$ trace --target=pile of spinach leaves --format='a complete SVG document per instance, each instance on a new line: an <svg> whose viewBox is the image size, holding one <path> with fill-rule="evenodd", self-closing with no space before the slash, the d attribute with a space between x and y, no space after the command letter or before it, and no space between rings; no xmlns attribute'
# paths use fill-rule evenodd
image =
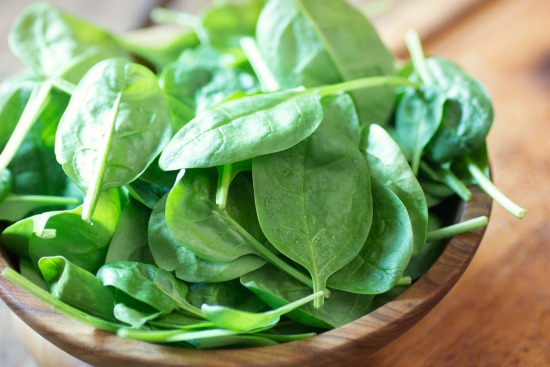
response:
<svg viewBox="0 0 550 367"><path fill-rule="evenodd" d="M304 338L358 319L406 288L429 268L443 248L445 238L487 225L486 217L445 227L432 209L454 195L469 201L469 184L478 184L519 218L526 212L504 197L489 180L485 139L493 120L492 104L484 88L450 61L425 57L415 34L407 36L413 62L399 68L368 19L344 0L228 0L217 3L196 16L158 8L152 14L154 21L185 24L173 42L154 47L107 31L43 2L29 6L17 19L8 38L13 51L29 68L0 85L0 217L7 225L0 238L3 248L17 260L19 272L8 269L2 275L53 307L81 321L127 338L199 348L270 345Z"/></svg>

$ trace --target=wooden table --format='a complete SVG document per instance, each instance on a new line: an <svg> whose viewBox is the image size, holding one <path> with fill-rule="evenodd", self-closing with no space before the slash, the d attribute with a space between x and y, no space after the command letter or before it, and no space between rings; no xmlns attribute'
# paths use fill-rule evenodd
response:
<svg viewBox="0 0 550 367"><path fill-rule="evenodd" d="M550 3L546 0L473 0L461 2L462 6L450 5L443 9L434 0L405 0L389 13L376 18L384 37L395 51L404 56L402 45L396 37L406 27L418 27L424 36L426 53L442 55L457 62L469 73L483 82L493 97L497 119L489 138L489 147L496 184L513 199L529 210L521 222L496 205L484 241L469 268L453 290L428 316L398 340L362 363L363 366L550 366L550 196L547 188L550 181L550 34ZM144 9L151 5L151 0L87 1L56 1L81 15L117 30L130 29L143 19ZM5 317L5 307L0 305L0 367L33 366L27 356L18 352ZM0 36L4 38L10 20L27 1L3 0L0 27ZM0 80L19 68L7 55L6 43L3 38L0 42ZM175 6L192 6L198 2L178 1ZM413 15L403 4L412 9L410 2L418 3Z"/></svg>

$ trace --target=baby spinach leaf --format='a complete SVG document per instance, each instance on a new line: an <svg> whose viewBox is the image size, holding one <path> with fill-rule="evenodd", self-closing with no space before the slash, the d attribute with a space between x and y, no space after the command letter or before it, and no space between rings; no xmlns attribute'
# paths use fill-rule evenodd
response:
<svg viewBox="0 0 550 367"><path fill-rule="evenodd" d="M62 164L66 174L86 192L82 213L83 220L90 220L100 193L108 188L122 186L136 179L158 155L171 136L170 116L166 102L153 73L142 66L111 58L97 64L89 71L75 90L68 107L58 127L55 150L58 162Z"/></svg>
<svg viewBox="0 0 550 367"><path fill-rule="evenodd" d="M408 163L397 144L384 129L377 125L372 125L368 128L363 130L363 139L362 146L365 147L365 151L371 174L384 185L394 192L404 205L407 210L412 225L413 235L413 254L419 253L425 242L428 222L428 213L426 200L421 187L417 180Z"/></svg>
<svg viewBox="0 0 550 367"><path fill-rule="evenodd" d="M61 256L45 257L39 260L38 265L46 282L50 288L50 292L53 296L70 305L91 315L110 321L117 321L113 315L114 301L114 296L111 290L103 285L93 274L71 263Z"/></svg>
<svg viewBox="0 0 550 367"><path fill-rule="evenodd" d="M300 86L313 87L379 75L390 75L394 73L393 57L383 44L374 28L362 13L343 0L277 0L268 2L261 14L257 30L257 39L260 50L276 79L282 88L291 88ZM353 92L362 125L374 122L383 124L391 113L394 104L392 88L387 86L369 90Z"/></svg>
<svg viewBox="0 0 550 367"><path fill-rule="evenodd" d="M95 64L101 60L112 57L127 57L126 53L109 33L87 22L77 18L45 2L38 2L29 6L18 16L13 25L8 38L11 50L16 56L30 67L37 76L44 78L59 77L75 84L79 82L80 78Z"/></svg>
<svg viewBox="0 0 550 367"><path fill-rule="evenodd" d="M24 277L30 281L35 285L45 290L49 291L49 287L45 281L43 276L39 269L37 269L29 259L24 257L19 257L18 260L19 269L19 273Z"/></svg>
<svg viewBox="0 0 550 367"><path fill-rule="evenodd" d="M313 280L314 291L325 290L326 280L329 276L350 262L359 252L367 237L372 219L372 204L369 173L367 163L358 148L343 134L331 124L323 122L320 126L310 137L293 147L281 152L254 158L252 168L256 206L259 220L265 235L278 251L304 267L310 272ZM316 307L321 305L317 299Z"/></svg>
<svg viewBox="0 0 550 367"><path fill-rule="evenodd" d="M318 328L328 329L341 326L367 314L372 309L371 304L374 296L344 292L337 290L330 290L331 294L325 301L322 308L316 308L310 304L305 305L285 315L285 316L302 324ZM274 309L306 296L311 293L310 289L268 264L257 270L241 277L241 283L256 294L260 298Z"/></svg>
<svg viewBox="0 0 550 367"><path fill-rule="evenodd" d="M242 37L254 36L258 19L265 2L264 0L245 0L247 1L229 2L221 2L206 9L200 16L200 25L196 30L203 44L208 44L215 48L228 49L239 47L239 42Z"/></svg>
<svg viewBox="0 0 550 367"><path fill-rule="evenodd" d="M416 175L418 172L421 158L425 148L432 138L438 129L442 119L445 96L441 94L438 90L428 88L418 89L419 90L407 89L397 107L395 121L396 139L400 147L407 158L411 163L412 170Z"/></svg>
<svg viewBox="0 0 550 367"><path fill-rule="evenodd" d="M237 93L251 94L258 91L258 83L254 76L242 69L226 66L219 55L203 46L184 52L178 60L164 68L159 78L160 85L167 95L183 103L196 113L200 113L225 101ZM203 54L208 54L208 60L204 60Z"/></svg>
<svg viewBox="0 0 550 367"><path fill-rule="evenodd" d="M149 305L134 298L121 291L116 290L115 293L115 304L113 312L117 320L130 325L134 328L141 328L149 321L155 319L165 313L163 311L159 311Z"/></svg>
<svg viewBox="0 0 550 367"><path fill-rule="evenodd" d="M82 206L70 211L57 212L45 217L45 223L40 231L36 232L30 237L29 250L31 260L37 265L40 258L48 256L62 256L72 263L92 273L96 272L104 263L110 240L116 229L122 209L121 196L119 189L111 189L104 192L100 197L93 219L93 225L81 220Z"/></svg>
<svg viewBox="0 0 550 367"><path fill-rule="evenodd" d="M188 303L185 297L188 291L187 285L184 283L175 279L171 273L154 265L123 261L106 264L99 269L97 276L105 285L112 286L122 291L132 297L164 313L169 313L176 307L186 311L197 317L201 317L200 311Z"/></svg>
<svg viewBox="0 0 550 367"><path fill-rule="evenodd" d="M215 282L222 282L237 278L242 275L254 270L265 264L265 260L255 255L245 255L229 262L215 262L204 260L196 255L186 247L179 243L171 233L167 226L165 213L166 195L159 202L155 207L151 215L148 227L149 245L156 264L160 267L168 271L174 272L176 277L183 280L194 283Z"/></svg>
<svg viewBox="0 0 550 367"><path fill-rule="evenodd" d="M271 327L278 323L281 316L319 297L324 297L324 291L319 291L296 301L292 302L273 310L261 313L253 313L222 306L204 304L201 309L206 318L217 326L221 328L238 331L248 331L260 328Z"/></svg>
<svg viewBox="0 0 550 367"><path fill-rule="evenodd" d="M426 147L426 158L438 162L451 162L454 158L468 154L484 143L485 139L493 121L493 106L487 91L478 81L466 75L458 66L447 60L439 58L431 58L426 60L427 67L436 85L447 99L443 107L443 114L440 126L434 136Z"/></svg>
<svg viewBox="0 0 550 367"><path fill-rule="evenodd" d="M0 145L4 146L13 132L22 114L25 107L28 102L33 89L36 84L35 78L32 74L25 72L9 79L0 84L0 118L2 122L0 125Z"/></svg>
<svg viewBox="0 0 550 367"><path fill-rule="evenodd" d="M231 280L231 281L211 283L197 283L190 285L189 291L187 298L189 302L199 308L204 304L219 305L251 312L257 312L266 308L266 304L257 297L256 295L240 284L239 280Z"/></svg>
<svg viewBox="0 0 550 367"><path fill-rule="evenodd" d="M247 224L252 222L255 215L255 211L250 182L243 181L230 192L230 199L236 195L246 198L246 204L239 207L233 206L229 203L224 211L215 204L216 179L214 170L187 170L184 176L169 193L166 204L166 222L168 227L176 240L198 256L208 261L225 263L233 261L245 255L257 254L256 243L252 243L250 239L251 235L239 223ZM248 192L246 196L239 193L244 191Z"/></svg>
<svg viewBox="0 0 550 367"><path fill-rule="evenodd" d="M48 231L45 230L45 226L48 219L51 216L62 212L45 212L47 213L38 214L21 220L7 227L0 236L0 242L3 248L12 253L22 258L29 258L29 243L31 236L35 233L39 236L44 237L48 237Z"/></svg>
<svg viewBox="0 0 550 367"><path fill-rule="evenodd" d="M209 167L246 160L253 157L286 149L301 141L312 133L322 120L323 114L320 98L317 94L296 90L251 96L227 102L201 114L179 130L161 154L160 165L163 170L177 170L185 168Z"/></svg>
<svg viewBox="0 0 550 367"><path fill-rule="evenodd" d="M147 227L151 210L138 202L130 200L123 210L116 230L110 242L108 251L106 256L105 263L109 263L121 261L130 261L143 263L154 264L153 257L149 249L147 238Z"/></svg>
<svg viewBox="0 0 550 367"><path fill-rule="evenodd" d="M144 205L150 209L154 208L162 197L170 191L170 187L162 186L154 184L148 183L139 178L125 186L129 193L132 198Z"/></svg>
<svg viewBox="0 0 550 367"><path fill-rule="evenodd" d="M368 294L377 294L385 292L392 288L400 279L411 257L413 248L413 235L412 226L406 208L395 194L388 188L372 177L373 217L372 225L365 243L358 256L343 268L332 275L327 282L329 287L355 293Z"/></svg>

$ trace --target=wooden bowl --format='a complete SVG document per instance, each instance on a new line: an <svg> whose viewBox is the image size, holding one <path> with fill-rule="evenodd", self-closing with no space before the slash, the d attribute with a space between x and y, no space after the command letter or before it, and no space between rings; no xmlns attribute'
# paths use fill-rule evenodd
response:
<svg viewBox="0 0 550 367"><path fill-rule="evenodd" d="M0 276L0 296L18 317L47 340L68 353L94 366L101 367L114 366L154 366L158 367L175 366L203 367L252 366L334 366L349 365L367 357L397 338L422 318L441 300L460 278L476 252L485 231L481 229L473 232L453 237L447 245L444 251L428 272L397 298L358 320L333 330L328 331L311 338L275 346L229 350L192 350L146 343L120 338L113 334L99 331L61 315L6 280ZM456 222L490 214L492 200L478 188L472 187L473 199L467 203L457 201L449 207L450 220ZM4 253L0 253L0 272L10 264Z"/></svg>

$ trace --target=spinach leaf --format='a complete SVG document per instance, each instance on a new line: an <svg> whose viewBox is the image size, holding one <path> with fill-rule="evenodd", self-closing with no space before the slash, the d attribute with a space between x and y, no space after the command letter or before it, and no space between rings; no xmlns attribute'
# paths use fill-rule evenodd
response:
<svg viewBox="0 0 550 367"><path fill-rule="evenodd" d="M19 268L19 272L22 276L30 281L35 285L45 290L49 291L49 287L44 279L42 274L33 264L28 258L24 257L19 257L18 262Z"/></svg>
<svg viewBox="0 0 550 367"><path fill-rule="evenodd" d="M266 308L266 304L262 301L253 293L246 288L242 286L238 280L231 280L231 281L212 283L195 283L190 286L187 298L190 303L200 308L204 304L215 305L219 305L251 312L257 312Z"/></svg>
<svg viewBox="0 0 550 367"><path fill-rule="evenodd" d="M210 51L200 47L195 50L186 51L177 61L164 68L159 78L160 85L167 95L183 103L196 113L200 113L227 100L237 93L252 94L258 92L258 83L254 76L244 70L224 65L221 60L216 59L205 62L201 56Z"/></svg>
<svg viewBox="0 0 550 367"><path fill-rule="evenodd" d="M241 185L234 185L234 190L231 191L229 200L237 195L246 200L239 207L228 204L225 211L221 209L215 204L216 179L214 170L187 170L184 176L174 187L169 194L166 203L166 222L169 229L177 241L200 257L208 261L225 263L233 261L245 255L257 254L256 243L250 241L251 234L242 226L255 223L255 211L250 182L242 177Z"/></svg>
<svg viewBox="0 0 550 367"><path fill-rule="evenodd" d="M29 243L29 251L31 259L36 265L40 258L50 256L62 256L72 263L92 273L96 272L104 263L110 240L116 229L122 209L121 195L119 189L111 189L104 192L100 197L93 219L93 225L81 220L82 206L70 211L57 212L44 217L44 222L41 229L31 235Z"/></svg>
<svg viewBox="0 0 550 367"><path fill-rule="evenodd" d="M3 248L9 252L15 254L21 258L29 258L29 242L31 237L35 232L37 236L46 237L51 237L52 231L48 231L44 228L49 217L62 212L47 212L45 213L39 214L20 220L17 222L12 224L2 231L0 238L0 242Z"/></svg>
<svg viewBox="0 0 550 367"><path fill-rule="evenodd" d="M95 275L71 263L61 256L45 257L39 260L38 265L46 282L50 288L50 292L53 296L70 305L91 315L110 321L117 321L113 315L114 301L114 296L111 290L103 285L100 280L95 277Z"/></svg>
<svg viewBox="0 0 550 367"><path fill-rule="evenodd" d="M260 51L282 89L301 86L312 87L379 75L390 75L394 74L393 57L383 44L374 28L362 13L343 0L272 0L267 3L258 21L257 40ZM353 96L357 106L362 124L375 123L383 124L391 114L394 103L392 88L387 86L369 90L354 92Z"/></svg>
<svg viewBox="0 0 550 367"><path fill-rule="evenodd" d="M116 230L110 242L105 261L106 264L121 261L130 261L143 263L154 264L153 257L149 249L147 237L148 236L147 227L151 211L146 207L135 201L131 200L123 210Z"/></svg>
<svg viewBox="0 0 550 367"><path fill-rule="evenodd" d="M437 240L435 241L427 241L421 252L412 257L405 271L406 275L410 276L413 281L421 277L434 263L445 248L446 242L441 240ZM429 214L428 230L431 231L444 227L441 221L435 214Z"/></svg>
<svg viewBox="0 0 550 367"><path fill-rule="evenodd" d="M331 295L325 299L323 308L316 308L310 304L306 305L285 315L288 318L312 327L328 329L341 326L367 314L371 309L373 296L346 292L330 289ZM311 290L267 263L264 267L241 277L241 283L257 295L261 299L274 309L311 294Z"/></svg>
<svg viewBox="0 0 550 367"><path fill-rule="evenodd" d="M366 241L358 256L353 259L349 264L332 275L328 280L327 286L350 292L365 294L377 294L385 292L394 287L400 279L411 257L413 248L413 235L412 226L406 208L395 194L388 188L373 177L371 178L373 203L373 222Z"/></svg>
<svg viewBox="0 0 550 367"><path fill-rule="evenodd" d="M121 291L115 290L115 304L113 312L117 320L130 325L134 328L141 328L149 321L155 319L165 313L162 311L158 311L153 307L132 297Z"/></svg>
<svg viewBox="0 0 550 367"><path fill-rule="evenodd" d="M239 42L242 37L254 36L258 19L265 2L265 0L248 0L236 2L221 2L206 9L200 16L200 25L196 30L203 44L208 44L215 48L228 49L239 47Z"/></svg>
<svg viewBox="0 0 550 367"><path fill-rule="evenodd" d="M458 66L447 60L439 58L431 58L426 60L426 64L436 86L447 97L443 107L443 114L440 126L426 148L425 154L427 159L438 162L449 162L456 158L470 153L484 143L485 139L493 121L493 106L487 91L478 81L466 75Z"/></svg>
<svg viewBox="0 0 550 367"><path fill-rule="evenodd" d="M411 163L412 170L416 175L418 172L421 158L425 148L439 128L442 119L445 96L440 93L437 89L423 88L417 90L407 89L404 94L397 107L395 121L396 139L400 147L407 158Z"/></svg>
<svg viewBox="0 0 550 367"><path fill-rule="evenodd" d="M178 280L169 272L154 265L125 261L106 264L99 269L96 276L102 281L104 285L112 286L122 291L128 295L164 313L170 313L176 306L197 317L202 317L200 310L191 305L185 298L188 291L188 288L186 284Z"/></svg>
<svg viewBox="0 0 550 367"><path fill-rule="evenodd" d="M372 204L369 172L366 160L356 146L332 124L323 122L310 137L290 149L277 153L254 158L252 168L256 206L260 224L268 240L283 254L307 269L312 276L314 291L325 290L326 278L347 264L358 254L367 237L372 219ZM323 305L319 298L315 300L317 308Z"/></svg>
<svg viewBox="0 0 550 367"><path fill-rule="evenodd" d="M101 60L111 57L127 57L126 53L109 33L85 21L74 17L50 4L43 2L39 2L29 6L18 16L13 25L8 38L12 52L32 69L34 74L44 79L51 78L61 78L75 84L79 82L80 78L95 64Z"/></svg>
<svg viewBox="0 0 550 367"><path fill-rule="evenodd" d="M194 283L217 282L223 282L237 278L242 275L254 270L265 264L265 260L255 255L245 255L229 262L215 262L204 260L196 255L186 247L179 243L171 233L167 226L165 213L166 195L159 202L155 207L151 215L148 227L149 245L156 264L160 267L168 271L174 272L176 277L183 280Z"/></svg>
<svg viewBox="0 0 550 367"><path fill-rule="evenodd" d="M85 193L82 216L85 221L90 220L100 193L108 188L122 186L136 179L158 155L171 136L170 116L166 102L153 73L142 66L115 59L109 59L96 64L85 76L75 90L68 107L60 122L57 132L55 150L58 162L62 165L67 174Z"/></svg>
<svg viewBox="0 0 550 367"><path fill-rule="evenodd" d="M413 235L413 254L419 253L425 242L428 222L428 213L426 200L421 187L417 180L408 163L397 144L384 129L377 125L372 125L368 128L363 130L363 139L362 146L365 147L365 151L370 170L372 176L377 178L380 182L394 192L404 205L407 210L412 225Z"/></svg>
<svg viewBox="0 0 550 367"><path fill-rule="evenodd" d="M256 156L286 149L301 141L312 133L322 120L323 114L320 98L316 93L307 93L297 90L257 95L230 101L202 113L178 131L161 154L160 165L163 170L177 170L186 168L209 167L246 160Z"/></svg>
<svg viewBox="0 0 550 367"><path fill-rule="evenodd" d="M262 328L271 327L278 323L281 316L319 297L324 297L324 291L319 291L273 310L260 313L255 313L243 311L227 307L216 305L210 305L204 304L201 309L206 318L217 326L225 329L239 331L248 331Z"/></svg>

